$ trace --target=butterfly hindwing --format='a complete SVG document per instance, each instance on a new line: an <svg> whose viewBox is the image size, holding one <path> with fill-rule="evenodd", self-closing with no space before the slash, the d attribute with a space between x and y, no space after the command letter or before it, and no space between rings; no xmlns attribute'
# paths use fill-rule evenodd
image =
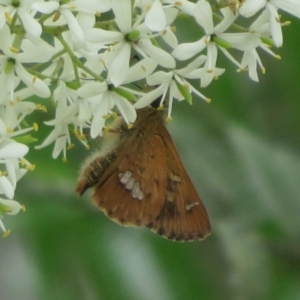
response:
<svg viewBox="0 0 300 300"><path fill-rule="evenodd" d="M197 240L205 238L210 232L210 224L208 215L204 206L189 176L186 171L180 158L170 135L162 123L162 128L160 128L161 139L164 141L168 159L167 162L168 167L166 193L162 210L152 223L147 226L157 233L170 239L181 241Z"/></svg>

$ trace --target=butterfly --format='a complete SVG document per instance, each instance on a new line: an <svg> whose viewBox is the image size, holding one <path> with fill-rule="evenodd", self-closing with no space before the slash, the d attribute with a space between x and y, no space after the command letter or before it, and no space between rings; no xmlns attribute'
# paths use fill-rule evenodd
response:
<svg viewBox="0 0 300 300"><path fill-rule="evenodd" d="M124 226L146 226L156 233L173 241L191 241L205 239L210 233L210 223L208 214L181 160L170 135L164 124L164 112L150 107L148 107L137 111L137 118L131 129L124 129L124 123L120 117L116 120L112 130L108 133L103 142L106 147L102 152L94 154L86 163L78 180L76 191L81 195L90 187L94 187L93 201L107 217Z"/></svg>

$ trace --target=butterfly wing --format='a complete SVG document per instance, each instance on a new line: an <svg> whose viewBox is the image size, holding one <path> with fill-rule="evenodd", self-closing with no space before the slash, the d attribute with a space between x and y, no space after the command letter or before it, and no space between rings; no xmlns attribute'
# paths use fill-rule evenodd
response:
<svg viewBox="0 0 300 300"><path fill-rule="evenodd" d="M94 201L109 218L123 225L147 226L157 233L172 240L184 241L202 239L206 237L210 231L209 217L181 161L171 137L160 118L154 118L147 124L143 121L137 124L136 128L125 143L121 145L116 160L106 170L99 180L93 196Z"/></svg>
<svg viewBox="0 0 300 300"><path fill-rule="evenodd" d="M169 172L168 174L166 191L167 191L162 210L156 218L149 224L147 226L157 233L172 240L181 241L190 241L203 239L210 234L210 224L209 217L205 208L189 176L186 171L173 143L171 137L165 128L160 131L164 134L160 137L164 141L167 151L168 159L167 163Z"/></svg>
<svg viewBox="0 0 300 300"><path fill-rule="evenodd" d="M93 200L108 217L123 225L141 226L142 225L146 226L158 216L163 207L163 201L167 184L167 178L163 175L166 173L165 168L167 168L167 156L163 142L159 136L155 134L150 134L146 131L137 129L125 143L126 144L120 146L120 150L114 163L110 165L101 177L95 188ZM134 190L133 185L137 186L140 193L140 197L133 198ZM128 182L122 183L122 179L127 174L131 174Z"/></svg>

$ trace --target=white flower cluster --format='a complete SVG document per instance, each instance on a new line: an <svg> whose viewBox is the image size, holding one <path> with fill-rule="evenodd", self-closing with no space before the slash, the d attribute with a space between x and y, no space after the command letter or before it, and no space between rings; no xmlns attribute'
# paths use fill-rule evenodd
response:
<svg viewBox="0 0 300 300"><path fill-rule="evenodd" d="M0 218L4 213L15 214L23 207L13 199L17 181L33 166L23 158L29 150L27 143L32 137L26 133L38 127L34 124L31 128L25 121L27 116L37 109L45 110L45 105L39 105L28 100L34 96L42 101L54 100L56 107L55 118L45 124L54 127L51 133L37 149L55 143L53 157L57 158L61 152L66 159L66 151L72 144L72 136L79 139L86 147L85 130L93 138L101 134L106 125L106 121L116 110L129 125L136 120L136 110L145 107L157 99L168 104L168 114L170 118L173 100L192 102L192 93L208 101L191 83L195 79L199 81L199 87L204 87L210 84L213 79L223 74L225 70L216 66L218 53L222 52L240 71L248 71L251 79L258 81L257 67L265 71L257 51L260 48L273 56L279 58L270 50L270 46L282 47L282 24L280 18L279 9L300 18L300 0L219 0L212 4L208 1L168 0L51 0L0 0L0 158L1 162L0 179L0 192L4 198L0 198ZM179 44L173 25L176 19L184 16L195 19L199 27L184 29L196 31L203 36L198 40ZM230 49L236 49L242 52L242 61L238 61L230 54ZM237 23L240 19L243 23L246 17L251 25L246 29ZM0 219L0 226L6 236L8 232ZM178 68L178 61L187 61L184 67ZM151 90L146 91L139 88L145 86L152 86Z"/></svg>

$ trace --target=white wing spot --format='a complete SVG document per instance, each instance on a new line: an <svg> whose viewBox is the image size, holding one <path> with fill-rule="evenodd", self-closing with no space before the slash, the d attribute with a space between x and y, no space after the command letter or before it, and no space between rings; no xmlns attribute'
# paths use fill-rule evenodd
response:
<svg viewBox="0 0 300 300"><path fill-rule="evenodd" d="M129 190L132 190L135 182L135 180L132 176L131 179L130 177L127 183L126 182L125 188Z"/></svg>
<svg viewBox="0 0 300 300"><path fill-rule="evenodd" d="M124 185L126 185L129 180L131 177L132 173L129 171L124 172L126 173L119 173L120 184L121 182Z"/></svg>
<svg viewBox="0 0 300 300"><path fill-rule="evenodd" d="M119 175L120 183L124 186L126 190L131 191L132 198L136 199L141 200L144 198L144 195L141 189L140 188L140 183L133 177L131 172L129 171L124 172L126 173L119 173Z"/></svg>
<svg viewBox="0 0 300 300"><path fill-rule="evenodd" d="M172 202L174 202L174 197L175 199L174 194L173 192L172 192L167 191L167 201Z"/></svg>
<svg viewBox="0 0 300 300"><path fill-rule="evenodd" d="M191 210L194 206L199 205L199 202L198 201L191 204L187 204L186 206L186 210L188 211Z"/></svg>
<svg viewBox="0 0 300 300"><path fill-rule="evenodd" d="M142 191L141 191L139 182L135 181L134 185L133 186L132 193L132 197L136 199L137 198L138 200L142 200L144 196Z"/></svg>
<svg viewBox="0 0 300 300"><path fill-rule="evenodd" d="M181 182L181 177L180 176L175 174L172 172L169 174L169 179L174 182Z"/></svg>

